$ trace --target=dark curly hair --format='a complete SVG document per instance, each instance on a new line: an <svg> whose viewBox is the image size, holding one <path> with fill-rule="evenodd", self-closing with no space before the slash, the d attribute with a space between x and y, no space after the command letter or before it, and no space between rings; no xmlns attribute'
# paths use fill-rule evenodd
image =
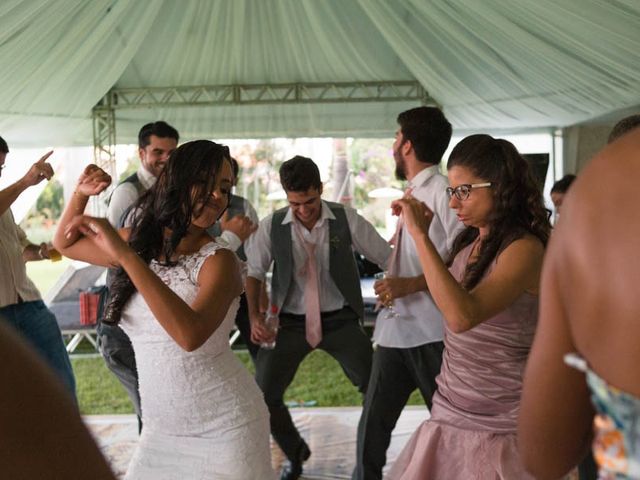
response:
<svg viewBox="0 0 640 480"><path fill-rule="evenodd" d="M452 126L439 108L433 107L421 106L403 112L398 115L397 120L404 139L411 141L414 150L417 158L421 162L431 164L440 164L442 158L449 144L452 134Z"/></svg>
<svg viewBox="0 0 640 480"><path fill-rule="evenodd" d="M158 121L146 124L140 129L138 136L138 142L139 148L144 148L150 145L150 138L152 134L160 138L171 138L179 142L179 133L174 127L163 121Z"/></svg>
<svg viewBox="0 0 640 480"><path fill-rule="evenodd" d="M305 192L312 188L318 190L321 188L322 184L318 167L311 158L300 156L296 156L282 163L279 171L280 179L283 189L287 192Z"/></svg>
<svg viewBox="0 0 640 480"><path fill-rule="evenodd" d="M519 153L513 144L503 139L495 139L489 135L480 134L467 137L457 144L451 153L447 165L448 169L459 166L469 169L474 175L492 184L494 207L489 219L489 233L481 243L477 261L467 265L462 283L465 289L470 290L477 285L493 260L512 242L528 234L534 235L546 246L551 230L549 219L552 212L545 208L542 193L538 188L528 163ZM479 236L479 229L469 226L456 237L453 245L449 265L461 250L474 241Z"/></svg>
<svg viewBox="0 0 640 480"><path fill-rule="evenodd" d="M216 182L216 177L225 159L230 162L229 148L206 140L199 140L183 144L172 153L157 181L149 190L142 195L134 205L131 228L128 244L147 263L164 256L166 265L173 265L172 258L180 241L184 238L192 219L200 215L205 203L212 193ZM124 269L118 267L110 288L110 295L102 322L112 324L118 324L125 304L135 292L136 288ZM170 232L169 236L164 235L166 231Z"/></svg>

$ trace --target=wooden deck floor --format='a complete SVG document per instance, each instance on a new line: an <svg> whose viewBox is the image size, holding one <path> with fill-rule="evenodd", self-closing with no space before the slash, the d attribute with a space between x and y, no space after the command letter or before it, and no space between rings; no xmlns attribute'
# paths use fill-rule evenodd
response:
<svg viewBox="0 0 640 480"><path fill-rule="evenodd" d="M354 466L355 458L356 432L361 410L358 406L344 408L309 408L291 409L293 419L312 451L312 455L306 464L303 480L349 479ZM85 416L85 421L93 433L117 475L123 477L137 442L137 423L134 415L116 415L114 416ZM423 407L406 407L397 424L388 453L388 467L393 462L410 436L420 423L428 417L428 411ZM278 447L272 442L272 459L275 471L280 470L284 457Z"/></svg>

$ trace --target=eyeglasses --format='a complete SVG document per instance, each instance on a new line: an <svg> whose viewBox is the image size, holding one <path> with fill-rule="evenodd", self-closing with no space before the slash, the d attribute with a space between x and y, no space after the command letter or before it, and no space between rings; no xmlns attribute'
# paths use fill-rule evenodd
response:
<svg viewBox="0 0 640 480"><path fill-rule="evenodd" d="M459 200L466 200L469 196L472 189L481 188L486 188L492 186L492 182L485 182L487 183L471 184L463 184L458 186L454 188L448 187L445 189L450 199L454 196Z"/></svg>

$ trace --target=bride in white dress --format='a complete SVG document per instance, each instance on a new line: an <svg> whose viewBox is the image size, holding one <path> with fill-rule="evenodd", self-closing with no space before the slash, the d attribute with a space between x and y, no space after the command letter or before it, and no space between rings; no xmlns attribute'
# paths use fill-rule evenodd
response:
<svg viewBox="0 0 640 480"><path fill-rule="evenodd" d="M112 296L105 315L107 321L118 321L131 339L136 356L144 427L126 479L207 479L262 480L275 478L270 459L268 412L261 393L251 376L231 351L227 340L235 317L243 282L240 263L234 253L212 239L205 231L226 209L231 188L232 172L227 148L207 140L185 143L172 154L157 182L139 201L131 228L116 232L105 220L82 215L89 197L102 191L110 184L110 177L94 164L86 168L60 222L53 244L66 256L95 264L120 267L111 290Z"/></svg>

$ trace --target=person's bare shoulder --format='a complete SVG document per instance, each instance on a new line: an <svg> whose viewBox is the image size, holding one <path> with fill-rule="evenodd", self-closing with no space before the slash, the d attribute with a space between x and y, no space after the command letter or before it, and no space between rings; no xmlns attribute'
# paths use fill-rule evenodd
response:
<svg viewBox="0 0 640 480"><path fill-rule="evenodd" d="M637 194L640 177L640 127L601 150L579 175L567 194L559 224L560 228L567 223L575 224L569 228L581 227L600 226L602 221L611 226L617 225L624 220L624 214L637 211L635 199ZM608 209L620 212L616 215L604 215L613 212Z"/></svg>
<svg viewBox="0 0 640 480"><path fill-rule="evenodd" d="M555 234L562 250L575 265L585 269L597 266L602 274L620 268L627 272L631 262L640 268L640 257L637 253L640 234L640 214L637 197L640 193L640 129L636 129L602 150L580 174L566 196L561 216Z"/></svg>
<svg viewBox="0 0 640 480"><path fill-rule="evenodd" d="M637 346L637 340L640 330L637 319L640 314L640 296L637 289L640 284L640 214L637 197L640 178L640 129L636 129L602 150L580 174L566 196L558 226L552 236L548 261L553 262L560 287L559 293L577 346L595 368L609 373L608 378L620 387L633 384L623 374L632 371L631 365L640 361Z"/></svg>

